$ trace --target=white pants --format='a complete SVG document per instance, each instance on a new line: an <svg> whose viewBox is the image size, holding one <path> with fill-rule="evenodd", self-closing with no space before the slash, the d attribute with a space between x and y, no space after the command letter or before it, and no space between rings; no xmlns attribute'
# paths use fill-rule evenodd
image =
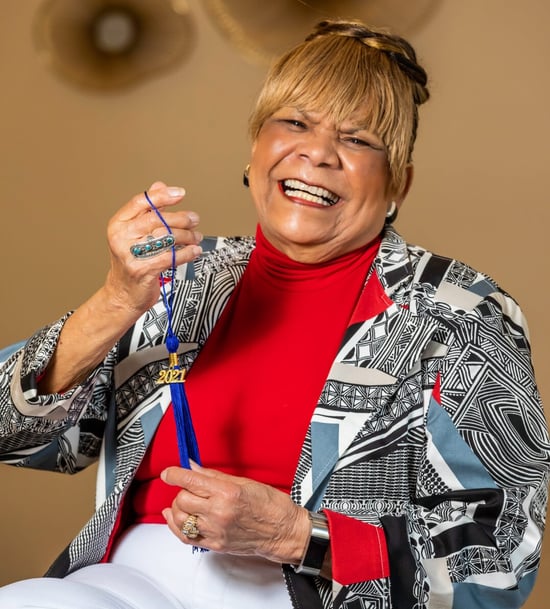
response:
<svg viewBox="0 0 550 609"><path fill-rule="evenodd" d="M126 532L118 544L110 563L94 565L80 569L63 579L41 578L25 580L0 588L0 609L259 609L288 609L292 607L279 565L254 557L242 557L206 552L192 552L192 548L179 541L165 525L144 524L133 527Z"/></svg>

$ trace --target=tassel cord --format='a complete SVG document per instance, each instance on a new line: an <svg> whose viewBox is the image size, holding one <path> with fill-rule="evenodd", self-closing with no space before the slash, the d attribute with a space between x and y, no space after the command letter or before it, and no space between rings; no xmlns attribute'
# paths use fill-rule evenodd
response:
<svg viewBox="0 0 550 609"><path fill-rule="evenodd" d="M167 336L176 338L172 326L173 308L174 290L174 286L176 270L176 258L175 260L176 249L174 244L171 249L172 258L171 265L170 292L168 295L166 291L166 282L163 275L161 273L161 285L163 301L167 312L168 324L168 331ZM173 232L168 224L158 209L154 204L145 190L144 192L145 198L152 209L156 214L170 235L173 235ZM177 344L174 351L171 351L167 341L169 353L176 353L178 345Z"/></svg>

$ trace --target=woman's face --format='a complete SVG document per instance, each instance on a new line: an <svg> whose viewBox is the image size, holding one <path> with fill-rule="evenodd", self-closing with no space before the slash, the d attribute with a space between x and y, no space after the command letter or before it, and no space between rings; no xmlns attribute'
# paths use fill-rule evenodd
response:
<svg viewBox="0 0 550 609"><path fill-rule="evenodd" d="M294 260L311 263L329 260L365 245L378 235L383 227L387 210L393 198L398 205L402 202L389 192L390 175L386 153L379 138L354 122L353 117L336 126L324 114L302 110L292 107L283 107L265 121L253 145L249 176L250 188L263 232L271 243Z"/></svg>

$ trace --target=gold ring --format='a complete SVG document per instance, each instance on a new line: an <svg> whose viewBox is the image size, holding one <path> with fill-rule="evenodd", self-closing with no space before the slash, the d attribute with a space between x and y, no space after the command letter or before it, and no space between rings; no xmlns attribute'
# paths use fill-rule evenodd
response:
<svg viewBox="0 0 550 609"><path fill-rule="evenodd" d="M181 529L181 533L190 539L195 539L201 534L197 526L198 517L192 514L187 517Z"/></svg>

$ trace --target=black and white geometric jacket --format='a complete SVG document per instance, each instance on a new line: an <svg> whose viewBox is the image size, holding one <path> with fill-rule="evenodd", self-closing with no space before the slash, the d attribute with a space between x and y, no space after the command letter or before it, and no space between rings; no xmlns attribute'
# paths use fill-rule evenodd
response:
<svg viewBox="0 0 550 609"><path fill-rule="evenodd" d="M297 574L286 565L283 570L294 606L303 609L429 609L488 609L521 607L533 585L539 562L546 506L550 451L546 425L533 374L525 319L515 301L488 278L464 264L406 244L393 228L386 228L374 268L390 304L379 315L348 327L305 436L291 494L294 501L312 510L329 509L384 528L390 563L390 577L347 584ZM103 363L83 384L62 395L37 396L35 379L47 365L66 317L35 334L22 349L5 349L0 370L0 461L22 466L74 473L99 458L96 512L47 573L58 577L102 559L121 501L170 400L168 387L154 384L160 368L165 365L166 312L160 299L113 348ZM180 355L187 367L191 366L244 271L254 245L253 238L214 238L203 241L204 254L196 261L177 269L174 326L180 340Z"/></svg>

